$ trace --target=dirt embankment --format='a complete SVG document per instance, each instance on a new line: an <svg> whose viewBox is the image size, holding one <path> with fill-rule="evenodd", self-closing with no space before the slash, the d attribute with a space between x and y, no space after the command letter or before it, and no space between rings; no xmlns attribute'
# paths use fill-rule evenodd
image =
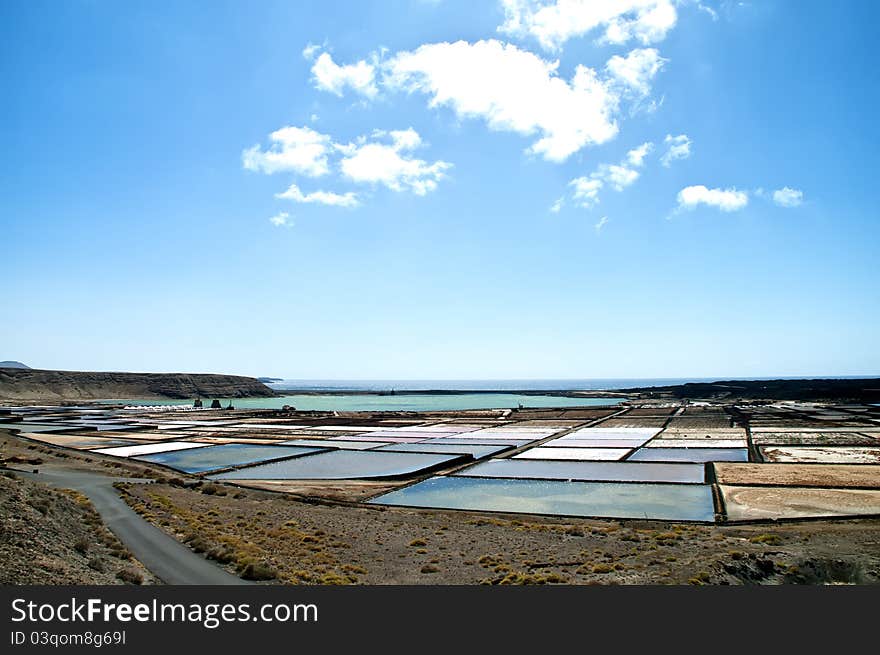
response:
<svg viewBox="0 0 880 655"><path fill-rule="evenodd" d="M5 471L0 478L0 584L8 585L59 584L133 584L156 583L155 578L140 564L105 526L85 496L73 491L57 491Z"/></svg>
<svg viewBox="0 0 880 655"><path fill-rule="evenodd" d="M120 399L131 398L156 399L165 398L169 399L267 397L276 395L273 390L254 378L230 375L208 374L102 372L85 372L0 368L0 399L22 401Z"/></svg>

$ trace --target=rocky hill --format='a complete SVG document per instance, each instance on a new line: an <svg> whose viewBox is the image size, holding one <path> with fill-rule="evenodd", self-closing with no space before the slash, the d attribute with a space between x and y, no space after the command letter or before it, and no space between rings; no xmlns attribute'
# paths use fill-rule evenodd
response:
<svg viewBox="0 0 880 655"><path fill-rule="evenodd" d="M100 372L85 372L8 368L0 368L0 399L24 401L94 400L99 399L171 399L267 397L275 395L275 391L253 378L240 376L211 374Z"/></svg>
<svg viewBox="0 0 880 655"><path fill-rule="evenodd" d="M7 360L3 361L0 361L0 368L14 368L29 369L30 367L20 362L12 360Z"/></svg>

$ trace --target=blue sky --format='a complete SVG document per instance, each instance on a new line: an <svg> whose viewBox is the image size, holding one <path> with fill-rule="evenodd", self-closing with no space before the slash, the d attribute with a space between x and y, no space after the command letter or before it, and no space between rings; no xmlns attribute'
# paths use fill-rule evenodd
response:
<svg viewBox="0 0 880 655"><path fill-rule="evenodd" d="M855 375L880 374L876 185L878 78L872 55L879 10L873 3L623 0L619 2L327 2L7 2L0 4L3 157L0 161L0 286L6 310L0 328L0 359L19 359L34 367L96 370L205 371L306 378L500 378Z"/></svg>

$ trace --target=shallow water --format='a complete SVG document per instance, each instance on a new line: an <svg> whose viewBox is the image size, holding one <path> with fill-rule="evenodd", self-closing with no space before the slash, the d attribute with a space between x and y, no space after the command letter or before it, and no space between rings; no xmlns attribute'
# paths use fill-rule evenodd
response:
<svg viewBox="0 0 880 655"><path fill-rule="evenodd" d="M714 505L710 486L694 484L656 484L489 479L450 476L432 478L408 487L385 494L368 502L375 504L452 509L592 517L657 519L683 521L714 521Z"/></svg>
<svg viewBox="0 0 880 655"><path fill-rule="evenodd" d="M313 411L444 411L478 409L515 408L520 405L527 407L590 407L616 405L622 399L610 398L574 398L544 395L526 395L503 393L480 393L476 394L414 394L381 396L356 394L326 395L297 394L267 398L235 399L231 401L236 409L279 408L289 404L298 410ZM135 405L181 405L181 401L132 400L122 399L113 402ZM225 407L229 401L221 398L221 404Z"/></svg>

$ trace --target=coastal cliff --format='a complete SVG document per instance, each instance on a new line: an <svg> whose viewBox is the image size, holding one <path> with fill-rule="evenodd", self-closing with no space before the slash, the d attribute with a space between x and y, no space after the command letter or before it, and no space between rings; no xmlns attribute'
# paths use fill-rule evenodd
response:
<svg viewBox="0 0 880 655"><path fill-rule="evenodd" d="M50 400L55 401L64 400L129 399L173 399L267 397L276 395L274 391L254 378L240 376L213 374L103 372L86 372L7 368L0 368L0 399L23 401Z"/></svg>

